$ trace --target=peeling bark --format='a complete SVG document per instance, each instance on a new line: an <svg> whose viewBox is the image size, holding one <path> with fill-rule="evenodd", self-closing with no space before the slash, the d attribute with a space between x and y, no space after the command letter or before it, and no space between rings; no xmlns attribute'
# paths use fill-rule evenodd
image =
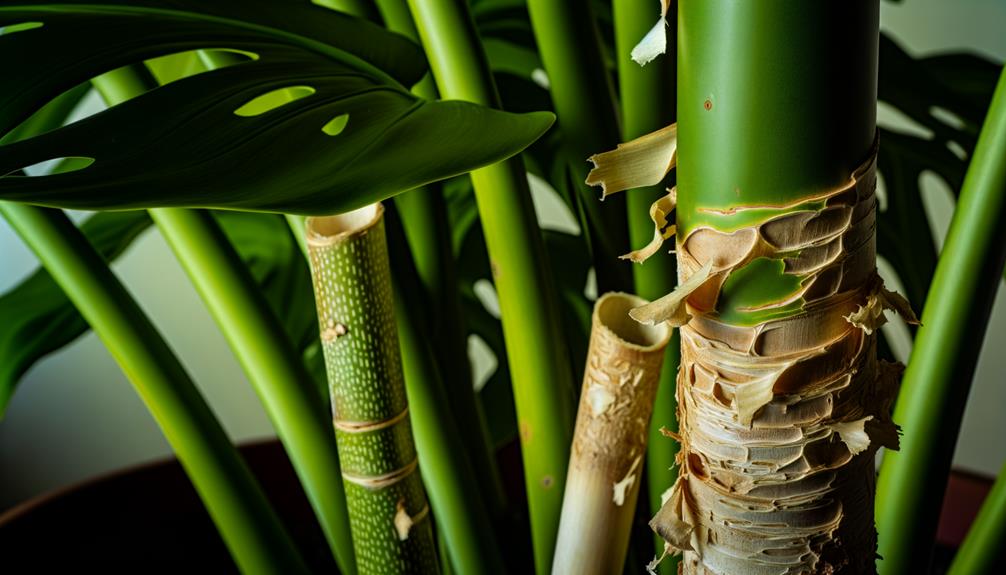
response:
<svg viewBox="0 0 1006 575"><path fill-rule="evenodd" d="M678 240L679 276L690 292L678 301L691 321L681 327L682 355L677 387L681 443L679 480L651 525L682 556L684 574L789 575L803 573L874 573L876 534L873 522L874 455L879 446L897 448L897 430L889 415L900 371L877 361L875 328L884 308L894 308L914 319L907 307L881 286L875 267L875 152L844 186L816 198L818 209L770 210L752 226L728 232L700 226ZM789 275L793 288L768 293L757 282L770 278L782 286ZM756 269L742 285L731 284L730 277ZM730 215L765 206L741 206Z"/></svg>
<svg viewBox="0 0 1006 575"><path fill-rule="evenodd" d="M647 327L634 322L628 315L630 308L644 304L645 300L622 293L608 293L595 303L590 344L565 489L558 539L552 573L603 574L622 572L646 448L649 423L660 372L671 331L666 325Z"/></svg>

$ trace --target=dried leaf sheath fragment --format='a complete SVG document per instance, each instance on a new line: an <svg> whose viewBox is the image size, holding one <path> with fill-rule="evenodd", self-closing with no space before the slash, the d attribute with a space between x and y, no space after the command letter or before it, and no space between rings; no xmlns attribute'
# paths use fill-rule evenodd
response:
<svg viewBox="0 0 1006 575"><path fill-rule="evenodd" d="M630 309L646 302L640 298L621 293L607 293L599 299L594 308L591 337L564 496L557 546L552 569L553 573L602 574L620 572L624 564L629 534L639 488L651 414L664 355L671 333L669 326L662 324L650 327L637 324L627 315Z"/></svg>
<svg viewBox="0 0 1006 575"><path fill-rule="evenodd" d="M373 204L342 215L307 219L307 240L332 403L334 425L343 474L358 573L436 573L438 569L426 496L421 482L408 412L393 305L389 264L381 204Z"/></svg>
<svg viewBox="0 0 1006 575"><path fill-rule="evenodd" d="M676 205L676 190L671 188L666 195L653 202L649 210L650 219L654 222L654 235L650 242L642 248L633 251L628 254L621 256L621 259L628 259L635 263L642 263L658 252L664 242L676 233L676 226L670 222L670 216Z"/></svg>
<svg viewBox="0 0 1006 575"><path fill-rule="evenodd" d="M660 0L660 17L654 26L638 43L631 52L631 59L641 66L645 65L666 52L667 37L666 30L667 25L666 17L671 0Z"/></svg>
<svg viewBox="0 0 1006 575"><path fill-rule="evenodd" d="M676 163L677 139L677 126L673 124L659 130L619 145L613 150L593 155L589 159L594 165L585 182L589 185L601 185L603 197L629 189L659 184Z"/></svg>

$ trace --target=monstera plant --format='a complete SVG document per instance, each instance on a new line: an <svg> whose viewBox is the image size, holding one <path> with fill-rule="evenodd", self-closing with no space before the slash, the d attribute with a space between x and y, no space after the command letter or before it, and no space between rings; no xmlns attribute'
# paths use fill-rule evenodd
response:
<svg viewBox="0 0 1006 575"><path fill-rule="evenodd" d="M684 573L925 572L952 450L1006 252L1006 84L999 65L965 53L915 59L879 31L879 1L615 0L244 0L0 1L0 54L6 55L0 101L0 212L38 257L43 268L0 297L0 411L30 365L92 328L115 357L166 436L242 572L308 572L302 541L294 541L167 342L107 266L149 227L155 224L194 283L264 405L311 504L335 563L342 573L640 572ZM1001 478L953 565L958 574L990 570L1006 524ZM919 176L930 169L960 194L948 239L938 255L921 202ZM880 330L889 308L913 323L914 351L903 377ZM530 187L556 197L577 223L569 230L540 229ZM876 127L878 98L930 130L928 139ZM498 366L476 391L466 345L473 334L490 346ZM886 289L875 270L879 253L905 286L903 296ZM92 89L106 101L104 111L67 123ZM95 210L77 227L62 210ZM503 476L523 474L523 487L504 489ZM898 444L885 458L877 481L873 455ZM517 443L520 462L499 457Z"/></svg>

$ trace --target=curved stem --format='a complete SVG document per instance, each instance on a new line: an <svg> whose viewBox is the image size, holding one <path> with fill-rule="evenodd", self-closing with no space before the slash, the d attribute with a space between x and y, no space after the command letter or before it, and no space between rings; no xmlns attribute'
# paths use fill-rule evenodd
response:
<svg viewBox="0 0 1006 575"><path fill-rule="evenodd" d="M248 269L211 215L204 211L162 208L149 210L152 218L178 258L227 340L256 391L292 462L339 565L344 572L351 573L354 561L346 507L336 446L324 407L318 402L310 375ZM137 68L124 68L96 78L93 83L110 105L129 99L155 86L149 74Z"/></svg>
<svg viewBox="0 0 1006 575"><path fill-rule="evenodd" d="M241 570L247 573L303 573L307 571L291 540L265 498L261 490L186 372L158 332L92 246L62 212L0 201L0 211L31 248L116 359L155 418L197 490Z"/></svg>
<svg viewBox="0 0 1006 575"><path fill-rule="evenodd" d="M961 546L958 550L948 571L948 575L963 575L990 574L995 572L995 566L1000 565L1003 550L1006 545L1006 464L1000 471L991 491L987 495Z"/></svg>
<svg viewBox="0 0 1006 575"><path fill-rule="evenodd" d="M879 476L876 513L879 533L880 572L886 575L925 572L931 558L930 552L919 553L920 547L931 551L942 497L966 401L1006 256L1006 226L1002 226L1006 209L1006 101L1006 72L1000 78L965 178L954 215L936 269L893 417L904 430L900 452L885 452Z"/></svg>
<svg viewBox="0 0 1006 575"><path fill-rule="evenodd" d="M471 173L500 303L504 333L518 419L537 571L543 573L549 571L556 537L572 429L572 400L574 396L567 350L559 324L556 298L543 255L543 241L536 221L522 160L516 157ZM469 10L464 0L410 0L409 4L442 96L498 107L499 98Z"/></svg>

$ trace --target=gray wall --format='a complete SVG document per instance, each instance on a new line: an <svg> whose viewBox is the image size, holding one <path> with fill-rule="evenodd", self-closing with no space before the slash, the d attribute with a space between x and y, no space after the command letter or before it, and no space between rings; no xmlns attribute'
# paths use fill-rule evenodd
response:
<svg viewBox="0 0 1006 575"><path fill-rule="evenodd" d="M40 363L27 374L0 425L0 509L52 489L128 465L168 456L170 449L119 369L94 335L88 335ZM256 398L220 334L161 237L155 230L144 235L114 267L179 354L234 440L239 441L272 436L273 431ZM882 3L882 24L916 55L967 47L1002 61L1006 56L1006 2L999 0L975 0L951 2L936 0L905 0L899 4ZM1006 420L1001 416L1006 400L1006 355L989 351L1006 349L1006 295L1000 291L954 462L961 467L990 474L996 473L1006 457ZM0 219L0 293L30 273L38 264L5 223ZM954 205L945 186L935 178L925 178L926 205L932 219L944 233ZM562 227L567 218L547 190L534 186L542 218L551 226ZM913 128L893 111L881 109L880 122L906 131Z"/></svg>

